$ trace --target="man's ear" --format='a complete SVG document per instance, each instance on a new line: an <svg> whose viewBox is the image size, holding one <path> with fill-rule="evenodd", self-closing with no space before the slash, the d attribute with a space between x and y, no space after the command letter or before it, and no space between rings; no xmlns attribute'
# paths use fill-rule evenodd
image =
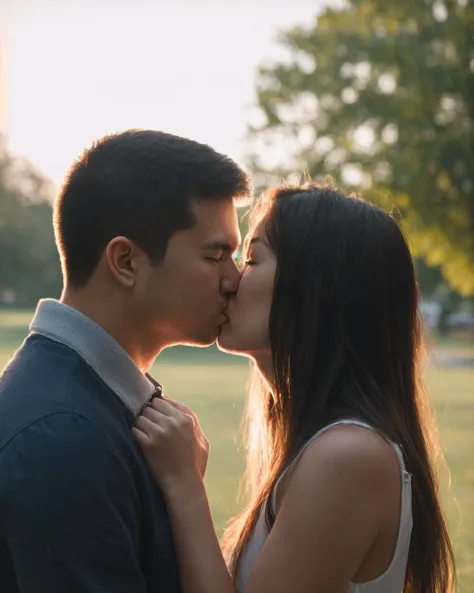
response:
<svg viewBox="0 0 474 593"><path fill-rule="evenodd" d="M113 238L106 247L105 252L105 258L109 271L118 282L123 286L129 288L133 287L136 281L138 259L143 256L143 252L137 245L127 238L122 236L118 236Z"/></svg>

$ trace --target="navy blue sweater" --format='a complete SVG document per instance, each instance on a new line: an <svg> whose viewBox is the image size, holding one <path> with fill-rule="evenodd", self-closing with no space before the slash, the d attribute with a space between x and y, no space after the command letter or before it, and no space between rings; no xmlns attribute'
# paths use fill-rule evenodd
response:
<svg viewBox="0 0 474 593"><path fill-rule="evenodd" d="M134 419L133 414L76 352L70 348L41 335L34 334L29 336L0 378L0 591L4 593L179 593L179 580L170 527L163 500L132 437L130 429Z"/></svg>

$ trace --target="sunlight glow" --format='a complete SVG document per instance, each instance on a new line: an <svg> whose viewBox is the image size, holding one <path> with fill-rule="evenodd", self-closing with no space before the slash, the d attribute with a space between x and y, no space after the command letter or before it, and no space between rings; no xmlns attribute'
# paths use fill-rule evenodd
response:
<svg viewBox="0 0 474 593"><path fill-rule="evenodd" d="M0 4L0 13L7 65L5 81L7 99L5 128L10 149L15 153L26 155L58 183L77 154L100 135L132 127L161 129L207 143L241 161L247 116L254 102L255 72L263 60L280 58L281 50L275 43L277 32L298 23L311 21L322 3L317 0L296 0L289 4L263 0L254 3L231 0L152 2L125 0L97 0L93 3L76 0L16 0Z"/></svg>

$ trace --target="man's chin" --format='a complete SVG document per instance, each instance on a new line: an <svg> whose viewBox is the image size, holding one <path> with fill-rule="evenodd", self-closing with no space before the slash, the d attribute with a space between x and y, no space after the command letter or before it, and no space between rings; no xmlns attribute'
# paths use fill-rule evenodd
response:
<svg viewBox="0 0 474 593"><path fill-rule="evenodd" d="M209 347L215 344L217 337L216 336L212 337L205 338L205 337L190 338L182 343L182 345L187 346L193 347L204 348Z"/></svg>
<svg viewBox="0 0 474 593"><path fill-rule="evenodd" d="M219 328L215 328L211 331L207 332L200 332L188 337L186 341L185 345L195 347L203 347L203 348L211 346L215 343L218 337L219 332Z"/></svg>
<svg viewBox="0 0 474 593"><path fill-rule="evenodd" d="M232 332L227 322L219 327L217 332L210 333L206 335L203 333L189 338L181 344L188 346L205 348L217 344L217 347L222 351L227 353L246 356L245 351L240 350L233 337Z"/></svg>

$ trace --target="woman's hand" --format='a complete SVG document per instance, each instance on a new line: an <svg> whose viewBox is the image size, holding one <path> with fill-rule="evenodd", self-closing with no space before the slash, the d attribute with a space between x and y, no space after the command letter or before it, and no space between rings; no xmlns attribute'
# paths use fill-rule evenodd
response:
<svg viewBox="0 0 474 593"><path fill-rule="evenodd" d="M152 473L153 478L165 495L176 495L177 491L181 494L193 497L194 487L202 489L202 480L205 474L209 451L209 444L200 427L196 415L186 406L168 398L160 399L155 397L144 409L138 417L135 425L132 429L133 434L140 447Z"/></svg>

